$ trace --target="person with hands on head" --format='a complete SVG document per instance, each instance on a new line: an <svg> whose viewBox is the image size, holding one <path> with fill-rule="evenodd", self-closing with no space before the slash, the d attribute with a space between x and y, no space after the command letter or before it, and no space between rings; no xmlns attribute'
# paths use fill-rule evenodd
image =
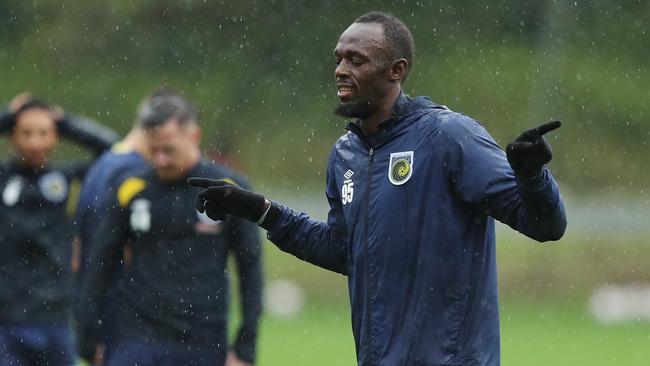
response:
<svg viewBox="0 0 650 366"><path fill-rule="evenodd" d="M335 111L339 115L357 120L348 124L346 133L336 142L329 155L325 192L330 208L326 222L317 221L260 195L220 180L190 178L187 183L204 189L197 197L196 208L217 221L228 215L244 218L266 229L268 238L281 249L315 265L347 276L351 305L352 324L358 365L467 365L494 366L500 363L499 321L495 248L495 219L540 242L561 239L566 227L564 206L555 181L545 165L551 159L551 149L541 136L559 126L559 121L526 132L507 147L507 155L476 120L422 97L411 98L403 92L402 86L414 62L413 38L405 24L388 13L371 12L358 18L342 33L334 50L337 65L334 73L339 101Z"/></svg>
<svg viewBox="0 0 650 366"><path fill-rule="evenodd" d="M119 338L107 344L105 365L174 366L179 365L208 366L218 365L247 366L255 363L258 324L262 306L262 267L259 231L255 225L236 217L228 217L216 222L197 212L193 201L199 190L185 184L188 176L219 176L234 186L250 189L246 179L237 173L201 158L199 117L197 108L178 93L167 92L153 95L145 101L140 123L151 164L136 172L128 172L121 178L100 224L90 239L92 243L81 281L78 317L80 354L87 360L92 361L99 343L106 290L114 279L112 275L119 264L123 243L128 242L132 249L131 263L125 270L126 281L122 281L120 296L123 303L116 316ZM230 253L235 257L239 276L239 293L243 319L233 345L229 350L227 333L229 288L227 262Z"/></svg>
<svg viewBox="0 0 650 366"><path fill-rule="evenodd" d="M34 98L27 92L15 97L0 115L0 132L8 134L13 151L11 158L0 166L0 224L3 229L0 234L0 246L4 249L0 261L0 365L71 365L74 361L75 353L70 332L70 305L72 298L72 276L71 263L74 228L73 214L80 183L90 162L86 161L53 163L49 160L61 137L80 143L98 156L114 142L116 136L114 132L89 120L66 113L60 108Z"/></svg>

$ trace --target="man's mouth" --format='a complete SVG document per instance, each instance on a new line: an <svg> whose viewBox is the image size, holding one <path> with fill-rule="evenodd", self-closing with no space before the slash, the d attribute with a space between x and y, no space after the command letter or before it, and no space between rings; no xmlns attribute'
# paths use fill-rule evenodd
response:
<svg viewBox="0 0 650 366"><path fill-rule="evenodd" d="M353 90L352 86L348 85L339 85L337 86L338 90L337 95L340 99L348 99L352 94L352 90Z"/></svg>

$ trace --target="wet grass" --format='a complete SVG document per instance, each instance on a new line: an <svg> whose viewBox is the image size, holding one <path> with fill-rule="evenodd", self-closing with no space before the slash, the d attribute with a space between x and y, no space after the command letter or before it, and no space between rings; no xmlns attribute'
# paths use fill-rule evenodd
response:
<svg viewBox="0 0 650 366"><path fill-rule="evenodd" d="M615 365L638 366L647 365L650 355L650 323L630 323L611 326L601 325L581 309L562 305L561 300L557 303L533 303L505 298L502 302L501 325L502 347L502 365L546 366L551 365ZM311 306L294 319L281 319L266 317L263 323L259 347L259 365L307 365L312 366L355 365L354 343L351 333L348 306Z"/></svg>

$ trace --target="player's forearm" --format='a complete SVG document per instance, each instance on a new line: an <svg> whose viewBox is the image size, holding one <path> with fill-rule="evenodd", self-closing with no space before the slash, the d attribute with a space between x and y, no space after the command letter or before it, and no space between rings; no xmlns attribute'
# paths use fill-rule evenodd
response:
<svg viewBox="0 0 650 366"><path fill-rule="evenodd" d="M256 335L262 311L263 273L262 261L260 257L252 258L248 257L244 259L239 258L239 282L240 304L242 311L242 325L240 329L240 333L251 335ZM255 337L250 340L254 343Z"/></svg>
<svg viewBox="0 0 650 366"><path fill-rule="evenodd" d="M535 240L542 241L559 240L563 235L566 229L567 223L563 202L556 183L553 178L548 169L543 169L542 173L536 177L527 179L521 178L517 178L517 187L521 201L521 207L518 216L519 221L518 230Z"/></svg>
<svg viewBox="0 0 650 366"><path fill-rule="evenodd" d="M90 239L93 244L87 254L81 256L86 259L81 262L82 269L80 278L79 307L76 315L81 331L93 336L105 303L105 295L110 283L110 277L118 263L120 257L115 254L121 251L121 245L124 241L125 226L120 221L119 211L116 209L103 219L101 223Z"/></svg>
<svg viewBox="0 0 650 366"><path fill-rule="evenodd" d="M70 139L83 145L87 148L91 150L97 155L102 153L118 140L117 134L112 130L102 125L91 119L75 115L67 114L58 123L58 127L60 134Z"/></svg>
<svg viewBox="0 0 650 366"><path fill-rule="evenodd" d="M295 256L300 259L325 269L347 275L347 252L345 244L335 236L329 224L321 221L313 220L303 213L296 213L291 209L281 206L282 214L272 229L268 233L268 237L278 248Z"/></svg>
<svg viewBox="0 0 650 366"><path fill-rule="evenodd" d="M14 117L10 110L8 105L5 105L0 111L0 134L2 134L9 133L12 129L14 125Z"/></svg>
<svg viewBox="0 0 650 366"><path fill-rule="evenodd" d="M238 358L250 363L254 363L256 352L256 346L259 323L262 311L263 274L262 255L262 245L259 235L259 228L254 224L246 220L230 218L232 224L231 237L232 247L236 260L239 277L239 285L240 305L242 316L242 322L234 342L234 350Z"/></svg>

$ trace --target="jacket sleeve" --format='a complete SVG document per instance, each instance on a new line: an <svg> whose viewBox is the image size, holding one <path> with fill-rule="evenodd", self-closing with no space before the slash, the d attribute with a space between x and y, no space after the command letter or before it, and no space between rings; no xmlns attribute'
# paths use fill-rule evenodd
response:
<svg viewBox="0 0 650 366"><path fill-rule="evenodd" d="M102 125L91 119L75 115L67 114L58 122L57 127L60 134L63 136L81 144L93 151L96 156L98 156L105 151L118 140L117 134L112 130Z"/></svg>
<svg viewBox="0 0 650 366"><path fill-rule="evenodd" d="M93 244L85 260L82 264L83 268L82 275L79 280L80 286L77 315L78 335L80 347L93 346L97 343L100 322L104 306L105 295L110 284L111 276L119 262L121 250L121 244L125 241L128 234L128 219L121 207L116 203L108 212L97 229L92 236Z"/></svg>
<svg viewBox="0 0 650 366"><path fill-rule="evenodd" d="M566 228L566 218L563 202L556 183L546 166L539 176L528 179L516 177L508 162L504 152L481 125L468 117L462 116L462 118L447 122L444 131L447 138L448 154L448 167L452 186L460 198L479 211L495 218L527 236L540 242L561 239Z"/></svg>
<svg viewBox="0 0 650 366"><path fill-rule="evenodd" d="M262 256L262 250L258 226L248 221L233 217L229 217L229 228L230 252L234 255L238 271L240 303L242 316L242 323L233 344L233 349L239 358L251 364L255 363L256 353L256 346L259 324L262 308L263 273ZM251 189L244 181L240 183L243 188Z"/></svg>
<svg viewBox="0 0 650 366"><path fill-rule="evenodd" d="M12 114L9 109L9 105L5 105L0 111L0 134L2 134L10 132L14 125L14 119Z"/></svg>
<svg viewBox="0 0 650 366"><path fill-rule="evenodd" d="M344 275L348 275L347 262L348 247L347 240L347 227L344 219L341 200L334 177L334 167L336 156L335 150L333 148L328 161L326 196L330 207L327 222L314 220L304 213L297 213L285 206L280 206L281 214L272 229L268 231L267 236L278 248L312 264Z"/></svg>

